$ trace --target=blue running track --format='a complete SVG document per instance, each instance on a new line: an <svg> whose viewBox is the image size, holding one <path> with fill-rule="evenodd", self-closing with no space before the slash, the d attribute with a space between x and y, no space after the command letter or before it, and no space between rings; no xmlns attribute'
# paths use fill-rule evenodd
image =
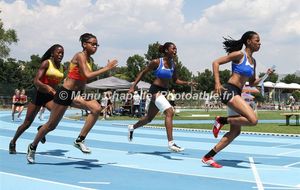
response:
<svg viewBox="0 0 300 190"><path fill-rule="evenodd" d="M157 128L140 128L135 131L133 142L129 143L127 139L127 124L136 121L98 121L86 139L86 143L92 150L92 154L84 154L73 146L73 142L77 136L84 122L65 119L62 120L57 129L49 133L45 144L39 144L37 151L35 164L27 164L26 155L27 146L33 139L36 134L36 128L46 121L35 120L33 124L20 138L17 142L17 155L8 154L8 145L17 128L22 123L10 121L10 111L0 111L0 190L18 190L22 189L35 190L70 190L79 189L92 190L96 189L109 190L194 190L206 189L211 190L259 190L268 189L283 190L300 189L300 137L292 136L252 135L242 134L228 147L214 158L225 167L218 169L212 168L202 164L201 157L217 143L219 139L214 139L212 134L208 131L174 130L174 137L177 144L185 148L184 153L173 153L168 151L165 129ZM69 110L66 114L74 114L77 110ZM154 123L163 123L163 121L154 121ZM175 121L174 123L181 122L185 121Z"/></svg>

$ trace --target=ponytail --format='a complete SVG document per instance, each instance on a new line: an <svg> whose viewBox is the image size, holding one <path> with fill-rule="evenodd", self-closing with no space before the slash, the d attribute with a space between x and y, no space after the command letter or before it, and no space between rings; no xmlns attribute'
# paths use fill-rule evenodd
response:
<svg viewBox="0 0 300 190"><path fill-rule="evenodd" d="M176 45L175 44L171 42L167 42L163 45L159 45L159 53L165 54L167 49L172 45Z"/></svg>
<svg viewBox="0 0 300 190"><path fill-rule="evenodd" d="M247 44L247 40L252 38L254 36L252 35L257 35L257 33L253 31L248 31L242 35L241 39L237 40L235 40L232 38L231 37L227 38L223 37L224 40L223 45L224 48L227 53L231 53L232 52L241 50L243 46L243 44L245 45Z"/></svg>

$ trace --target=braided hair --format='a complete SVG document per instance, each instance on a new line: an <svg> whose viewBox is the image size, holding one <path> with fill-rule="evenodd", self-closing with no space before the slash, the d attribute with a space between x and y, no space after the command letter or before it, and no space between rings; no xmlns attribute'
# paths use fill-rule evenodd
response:
<svg viewBox="0 0 300 190"><path fill-rule="evenodd" d="M55 50L58 48L63 48L63 46L59 44L55 44L49 48L44 54L41 59L41 62L46 61L44 60L50 59L50 58Z"/></svg>

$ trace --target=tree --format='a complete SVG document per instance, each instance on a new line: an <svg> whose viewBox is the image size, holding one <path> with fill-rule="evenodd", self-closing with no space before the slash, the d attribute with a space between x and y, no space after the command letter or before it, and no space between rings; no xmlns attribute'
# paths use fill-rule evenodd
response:
<svg viewBox="0 0 300 190"><path fill-rule="evenodd" d="M274 73L270 74L266 80L266 81L270 81L271 82L276 83L278 79L278 74L277 73ZM266 74L264 73L260 73L259 76L260 79L262 77Z"/></svg>
<svg viewBox="0 0 300 190"><path fill-rule="evenodd" d="M296 83L300 84L300 77L299 77L294 74L289 74L287 75L282 79L280 81L288 84L292 83Z"/></svg>
<svg viewBox="0 0 300 190"><path fill-rule="evenodd" d="M10 50L8 46L12 44L13 43L17 43L18 39L17 40L17 35L15 31L16 30L11 29L5 30L3 24L2 20L0 18L0 58L5 58L9 56ZM1 10L0 12L1 14Z"/></svg>
<svg viewBox="0 0 300 190"><path fill-rule="evenodd" d="M145 68L146 67L145 60L142 56L136 54L134 55L129 57L126 62L127 66L126 74L128 78L129 81L134 81L139 72Z"/></svg>
<svg viewBox="0 0 300 190"><path fill-rule="evenodd" d="M160 45L157 41L156 43L150 44L148 46L148 50L146 54L145 53L145 58L149 61L154 60L152 59L156 59L164 56L163 55L163 54L159 52L159 47Z"/></svg>
<svg viewBox="0 0 300 190"><path fill-rule="evenodd" d="M176 67L177 75L178 79L185 81L191 81L192 79L192 72L191 72L184 66L183 65L181 61L178 61L176 65ZM178 85L172 82L171 81L170 89L175 89L175 91L180 92L189 92L191 89L191 87L186 85Z"/></svg>
<svg viewBox="0 0 300 190"><path fill-rule="evenodd" d="M196 88L202 92L210 93L213 89L214 91L214 80L212 72L208 69L204 69L206 70L203 72L198 72L196 77L194 79L198 84L198 86Z"/></svg>
<svg viewBox="0 0 300 190"><path fill-rule="evenodd" d="M299 100L300 102L300 90L295 90L292 94L292 95L298 103Z"/></svg>
<svg viewBox="0 0 300 190"><path fill-rule="evenodd" d="M227 83L231 75L231 71L227 69L220 71L219 74L221 84L223 84Z"/></svg>
<svg viewBox="0 0 300 190"><path fill-rule="evenodd" d="M21 82L22 80L22 84L20 84L21 87L27 89L32 89L34 86L33 81L39 67L40 67L41 63L41 57L38 55L31 55L30 57L30 61L25 62L23 61L18 61L19 64L21 68L22 75L20 77Z"/></svg>
<svg viewBox="0 0 300 190"><path fill-rule="evenodd" d="M21 80L22 72L21 68L19 64L15 59L9 58L6 60L0 58L0 94L3 95L9 95L12 93L13 93L15 88L20 88Z"/></svg>

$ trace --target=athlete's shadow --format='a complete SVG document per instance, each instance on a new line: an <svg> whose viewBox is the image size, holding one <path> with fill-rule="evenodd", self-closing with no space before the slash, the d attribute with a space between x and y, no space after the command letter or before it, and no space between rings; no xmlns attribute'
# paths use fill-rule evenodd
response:
<svg viewBox="0 0 300 190"><path fill-rule="evenodd" d="M72 161L70 161L55 163L36 162L35 164L47 165L54 166L68 166L72 165L76 166L74 168L89 170L91 170L93 168L100 168L104 166L104 165L108 165L117 164L115 163L111 163L101 164L100 165L99 160L95 159L80 159L80 157L77 161L76 158L66 158L69 159L75 159Z"/></svg>
<svg viewBox="0 0 300 190"><path fill-rule="evenodd" d="M93 168L98 168L103 166L104 165L115 164L117 163L112 163L100 164L98 159L86 159L71 157L64 157L66 152L68 152L68 150L64 150L56 149L57 150L53 150L45 152L38 152L37 154L43 155L56 156L57 156L57 159L63 159L66 161L64 162L53 163L45 162L36 162L35 164L47 165L56 166L65 166L72 165L76 166L73 168L84 169L89 170Z"/></svg>
<svg viewBox="0 0 300 190"><path fill-rule="evenodd" d="M229 167L239 168L244 169L249 169L250 167L251 166L243 166L239 164L243 163L247 163L247 165L251 164L250 163L249 161L241 160L230 160L220 159L222 160L217 160L215 161L221 165ZM257 164L261 164L259 163L254 163Z"/></svg>
<svg viewBox="0 0 300 190"><path fill-rule="evenodd" d="M173 156L169 155L175 152L164 151L166 152L157 151L153 151L155 152L128 152L128 154L145 154L149 155L160 156L167 159L174 160L183 160L183 159L171 157ZM179 154L183 155L185 153L176 153Z"/></svg>
<svg viewBox="0 0 300 190"><path fill-rule="evenodd" d="M37 153L43 155L58 156L65 156L65 153L69 151L67 150L56 149L54 150L50 150L46 152L39 152Z"/></svg>

